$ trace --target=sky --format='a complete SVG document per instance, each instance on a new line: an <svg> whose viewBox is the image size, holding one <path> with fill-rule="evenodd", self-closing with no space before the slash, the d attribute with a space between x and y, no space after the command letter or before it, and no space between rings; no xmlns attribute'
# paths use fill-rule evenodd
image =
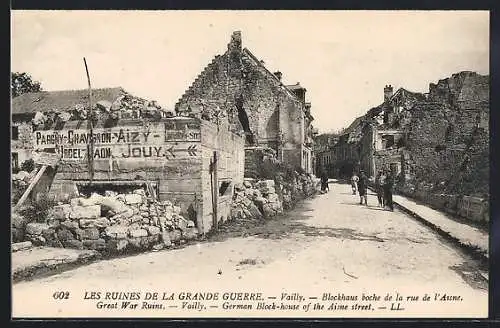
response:
<svg viewBox="0 0 500 328"><path fill-rule="evenodd" d="M83 58L87 61L93 88L120 87L137 96L156 101L164 107L171 109L197 76L215 55L225 53L232 31L241 31L243 47L248 48L271 71L282 71L284 84L299 83L307 89L306 99L312 103L313 124L321 133L335 131L348 126L354 119L382 102L384 85L391 84L395 91L400 87L417 92L427 92L429 84L461 71L472 71L489 75L489 12L485 11L65 11L11 11L11 72L28 72L46 91L88 88Z"/></svg>

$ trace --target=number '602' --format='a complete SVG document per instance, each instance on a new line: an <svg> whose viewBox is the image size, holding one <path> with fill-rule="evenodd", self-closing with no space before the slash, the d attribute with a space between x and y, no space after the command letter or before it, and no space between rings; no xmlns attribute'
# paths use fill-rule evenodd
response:
<svg viewBox="0 0 500 328"><path fill-rule="evenodd" d="M69 299L69 294L71 294L67 291L57 291L52 295L54 299Z"/></svg>

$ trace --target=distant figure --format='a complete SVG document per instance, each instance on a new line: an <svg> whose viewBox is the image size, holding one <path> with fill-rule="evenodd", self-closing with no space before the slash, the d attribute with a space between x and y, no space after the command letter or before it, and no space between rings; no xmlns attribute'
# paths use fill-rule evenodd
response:
<svg viewBox="0 0 500 328"><path fill-rule="evenodd" d="M328 176L325 170L324 169L321 175L321 190L322 192L326 192L329 191L328 178Z"/></svg>
<svg viewBox="0 0 500 328"><path fill-rule="evenodd" d="M383 186L384 196L384 205L391 211L393 211L393 202L392 198L393 194L393 188L394 180L393 176L391 172L388 172L385 179Z"/></svg>
<svg viewBox="0 0 500 328"><path fill-rule="evenodd" d="M385 181L385 175L382 174L384 173L380 170L377 174L375 180L375 186L378 202L379 207L384 207L384 196L383 185Z"/></svg>
<svg viewBox="0 0 500 328"><path fill-rule="evenodd" d="M352 175L351 180L352 193L354 196L357 192L358 188L358 184L359 178L356 174L357 173L353 173L353 177Z"/></svg>
<svg viewBox="0 0 500 328"><path fill-rule="evenodd" d="M361 171L361 172L358 183L358 191L360 198L360 204L363 204L367 206L367 192L368 182L368 178L364 172L365 171Z"/></svg>

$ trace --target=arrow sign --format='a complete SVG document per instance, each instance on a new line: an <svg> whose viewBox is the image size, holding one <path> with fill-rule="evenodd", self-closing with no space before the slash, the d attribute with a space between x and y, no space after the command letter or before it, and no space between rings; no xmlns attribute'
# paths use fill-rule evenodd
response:
<svg viewBox="0 0 500 328"><path fill-rule="evenodd" d="M189 155L192 156L196 156L196 145L192 145L190 146L189 146L187 150Z"/></svg>
<svg viewBox="0 0 500 328"><path fill-rule="evenodd" d="M172 146L166 150L165 157L167 157L168 160L170 158L167 156L172 156L174 158L176 157L174 153L174 149L173 149L174 147Z"/></svg>
<svg viewBox="0 0 500 328"><path fill-rule="evenodd" d="M174 153L177 152L181 152L185 151L187 152L189 156L196 156L198 150L196 149L197 145L190 145L192 146L188 146L188 148L178 148L174 149L174 146L169 147L171 148L166 149L165 156L168 160L169 156L176 158L174 157L176 157Z"/></svg>

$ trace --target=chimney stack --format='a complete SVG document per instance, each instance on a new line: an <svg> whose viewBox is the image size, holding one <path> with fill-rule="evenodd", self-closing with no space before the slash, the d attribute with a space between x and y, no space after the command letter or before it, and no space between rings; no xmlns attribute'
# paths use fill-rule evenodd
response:
<svg viewBox="0 0 500 328"><path fill-rule="evenodd" d="M228 45L228 50L231 51L241 51L242 45L241 31L234 31L231 36L231 40L229 44Z"/></svg>
<svg viewBox="0 0 500 328"><path fill-rule="evenodd" d="M393 94L393 89L392 85L386 85L384 88L384 101L388 101Z"/></svg>
<svg viewBox="0 0 500 328"><path fill-rule="evenodd" d="M281 82L282 79L282 72L278 71L277 70L274 74Z"/></svg>

